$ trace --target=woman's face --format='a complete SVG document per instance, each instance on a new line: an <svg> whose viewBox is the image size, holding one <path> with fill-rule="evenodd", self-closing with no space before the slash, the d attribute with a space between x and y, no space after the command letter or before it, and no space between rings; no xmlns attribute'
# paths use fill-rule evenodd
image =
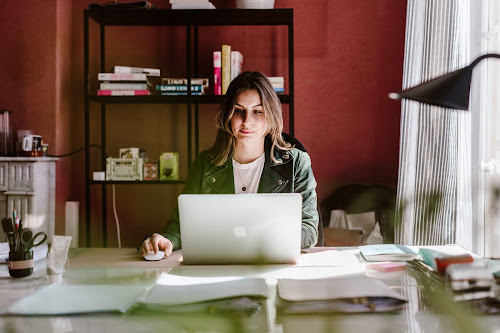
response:
<svg viewBox="0 0 500 333"><path fill-rule="evenodd" d="M246 90L239 93L236 97L234 113L230 121L233 133L237 140L242 143L263 141L268 131L267 121L265 115L260 97L257 91L252 89L253 90Z"/></svg>

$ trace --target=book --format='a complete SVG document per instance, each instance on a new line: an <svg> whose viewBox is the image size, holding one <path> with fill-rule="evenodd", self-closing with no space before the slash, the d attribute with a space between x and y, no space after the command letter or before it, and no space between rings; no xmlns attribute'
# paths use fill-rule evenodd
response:
<svg viewBox="0 0 500 333"><path fill-rule="evenodd" d="M160 76L160 69L150 68L133 67L127 66L114 66L114 73L123 73L127 74L134 73L143 73L149 76Z"/></svg>
<svg viewBox="0 0 500 333"><path fill-rule="evenodd" d="M195 303L240 296L250 296L267 298L269 294L268 288L264 278L219 277L205 277L183 276L162 273L158 278L150 293L143 299L139 300L141 303L151 305L178 305Z"/></svg>
<svg viewBox="0 0 500 333"><path fill-rule="evenodd" d="M186 96L187 95L187 91L162 91L161 95L170 96L175 96L177 95L182 96ZM191 96L199 96L204 94L201 92L196 92L196 91L191 93Z"/></svg>
<svg viewBox="0 0 500 333"><path fill-rule="evenodd" d="M148 84L144 83L101 83L100 85L100 89L103 90L147 90L148 88Z"/></svg>
<svg viewBox="0 0 500 333"><path fill-rule="evenodd" d="M100 89L96 92L98 96L121 96L148 95L151 93L147 90L106 90Z"/></svg>
<svg viewBox="0 0 500 333"><path fill-rule="evenodd" d="M277 307L278 310L285 313L307 313L330 312L348 313L381 312L400 310L408 302L403 296L379 280L366 277L356 277L342 278L326 277L328 278L310 279L278 279L277 288L278 292Z"/></svg>
<svg viewBox="0 0 500 333"><path fill-rule="evenodd" d="M184 2L182 3L173 3L171 4L171 8L172 10L181 9L216 9L216 7L210 2Z"/></svg>
<svg viewBox="0 0 500 333"><path fill-rule="evenodd" d="M222 87L222 95L225 95L227 91L228 87L230 83L231 73L230 71L231 67L231 46L229 45L222 45L221 57L222 77L221 83Z"/></svg>
<svg viewBox="0 0 500 333"><path fill-rule="evenodd" d="M242 73L243 65L243 55L238 51L231 51L231 64L230 71L231 71L230 78L230 82L240 74Z"/></svg>
<svg viewBox="0 0 500 333"><path fill-rule="evenodd" d="M375 263L367 264L365 268L385 273L399 271L406 271L407 267L406 263L396 262L379 262Z"/></svg>
<svg viewBox="0 0 500 333"><path fill-rule="evenodd" d="M178 3L201 3L210 1L208 0L169 0L170 5L171 4Z"/></svg>
<svg viewBox="0 0 500 333"><path fill-rule="evenodd" d="M171 85L157 85L156 88L157 91L168 92L187 92L189 86L185 85L177 85L173 84ZM201 85L191 85L191 92L203 92L203 86Z"/></svg>
<svg viewBox="0 0 500 333"><path fill-rule="evenodd" d="M359 246L360 252L364 258L368 261L409 261L415 259L419 259L421 255L419 255L406 246L397 244L378 244L374 245Z"/></svg>
<svg viewBox="0 0 500 333"><path fill-rule="evenodd" d="M269 80L274 88L284 88L284 77L268 77Z"/></svg>
<svg viewBox="0 0 500 333"><path fill-rule="evenodd" d="M221 51L214 51L213 54L214 77L214 95L222 95L222 87L221 83L222 79L222 74L221 69L222 71L221 64Z"/></svg>
<svg viewBox="0 0 500 333"><path fill-rule="evenodd" d="M161 95L168 95L172 96L177 95L187 95L187 91L185 92L161 92ZM195 96L199 95L203 95L203 93L201 92L192 92L191 95Z"/></svg>
<svg viewBox="0 0 500 333"><path fill-rule="evenodd" d="M171 85L173 84L178 85L185 85L189 84L187 78L162 78L162 85ZM191 78L191 85L201 85L204 87L208 87L209 85L209 79L207 78Z"/></svg>
<svg viewBox="0 0 500 333"><path fill-rule="evenodd" d="M98 80L103 81L147 81L147 75L142 73L98 73Z"/></svg>

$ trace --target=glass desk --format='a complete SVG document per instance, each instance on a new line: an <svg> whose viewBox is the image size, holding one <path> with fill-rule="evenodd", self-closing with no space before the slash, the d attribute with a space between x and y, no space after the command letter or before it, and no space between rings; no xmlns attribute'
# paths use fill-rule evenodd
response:
<svg viewBox="0 0 500 333"><path fill-rule="evenodd" d="M217 314L172 314L158 309L152 310L134 305L126 314L93 314L46 317L12 316L0 315L0 332L169 332L377 332L458 332L456 324L461 322L454 316L432 313L421 299L426 290L417 283L416 279L405 272L381 273L365 270L365 262L360 256L357 248L320 248L317 253L304 254L298 265L264 265L260 266L240 265L194 266L182 265L181 253L177 252L167 259L150 262L143 260L135 249L91 249L71 249L69 270L61 283L71 285L140 285L152 288L159 274L164 273L186 276L242 276L265 277L271 290L275 291L276 279L284 277L299 278L362 276L370 272L371 277L380 279L406 297L409 301L403 311L385 314L324 314L286 315L275 312L275 292L271 294L258 314L251 316L233 316ZM45 267L45 261L36 261L35 271L29 278L13 279L8 276L6 265L0 265L0 310L4 310L16 300L30 293L40 286L50 283ZM490 331L500 327L500 316L470 316L468 323L475 327L475 332Z"/></svg>

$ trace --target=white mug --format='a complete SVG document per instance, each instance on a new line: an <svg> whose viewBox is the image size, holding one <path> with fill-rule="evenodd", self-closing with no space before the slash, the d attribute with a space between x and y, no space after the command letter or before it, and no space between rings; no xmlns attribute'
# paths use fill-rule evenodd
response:
<svg viewBox="0 0 500 333"><path fill-rule="evenodd" d="M22 150L25 151L41 151L42 149L42 137L38 135L34 135L31 134L24 136L22 143Z"/></svg>

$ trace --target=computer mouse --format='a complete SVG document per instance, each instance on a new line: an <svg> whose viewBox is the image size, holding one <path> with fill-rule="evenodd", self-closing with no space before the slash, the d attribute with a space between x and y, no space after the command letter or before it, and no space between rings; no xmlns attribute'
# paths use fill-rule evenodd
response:
<svg viewBox="0 0 500 333"><path fill-rule="evenodd" d="M165 252L163 251L158 251L156 255L154 252L155 251L149 251L144 257L145 260L147 260L151 261L163 259L165 255Z"/></svg>

